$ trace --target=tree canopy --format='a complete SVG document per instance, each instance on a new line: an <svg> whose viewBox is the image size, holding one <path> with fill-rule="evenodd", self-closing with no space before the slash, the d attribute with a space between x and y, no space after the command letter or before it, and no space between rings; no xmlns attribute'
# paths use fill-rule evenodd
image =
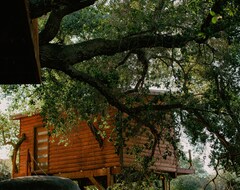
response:
<svg viewBox="0 0 240 190"><path fill-rule="evenodd" d="M166 128L175 127L176 138L172 139L176 144L179 130L184 129L194 143L210 141L213 148L212 157L212 164L225 167L228 171L240 172L240 155L238 151L240 147L239 82L239 55L239 29L240 18L239 14L240 0L152 0L148 1L138 0L29 0L31 18L38 18L39 26L39 45L42 83L35 85L0 85L6 96L11 95L14 108L41 108L41 112L49 124L54 123L57 131L67 131L75 119L79 118L94 121L93 115L101 113L103 120L108 118L107 109L110 105L118 110L116 118L120 118L121 114L126 113L128 117L120 121L124 123L122 130L137 130L144 126L152 131L156 143L161 137L161 131L156 127ZM166 113L172 117L171 123L166 122ZM67 118L61 116L62 111L67 113ZM133 128L131 120L135 120L137 124ZM149 94L155 95L148 100Z"/></svg>

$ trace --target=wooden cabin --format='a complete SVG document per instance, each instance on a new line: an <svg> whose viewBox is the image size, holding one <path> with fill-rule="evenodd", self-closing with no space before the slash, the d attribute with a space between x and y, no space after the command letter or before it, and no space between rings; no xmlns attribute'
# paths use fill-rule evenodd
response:
<svg viewBox="0 0 240 190"><path fill-rule="evenodd" d="M122 148L117 155L113 142L109 141L113 126L105 130L106 134L106 138L102 138L102 146L100 146L99 142L85 121L80 122L79 126L73 129L69 135L69 140L67 145L59 143L59 139L49 136L47 130L44 126L42 118L38 113L32 116L22 115L15 116L14 119L20 120L20 133L26 135L26 139L21 145L19 151L19 159L18 172L13 174L14 177L33 175L49 175L66 177L78 181L80 188L90 184L94 185L99 189L104 189L112 185L115 181L115 176L123 171L124 168L131 166L135 163L134 156L127 153L134 145L144 145L148 139L144 135L129 139L126 144L128 145ZM161 142L159 147L155 151L156 162L151 168L154 172L159 174L159 175L167 173L173 177L184 174L190 174L194 173L194 169L187 169L179 168L178 161L173 149L172 148L173 154L164 159L162 155L169 143L165 142ZM167 180L163 180L162 189L166 190L170 189ZM144 150L142 154L149 154L149 150Z"/></svg>
<svg viewBox="0 0 240 190"><path fill-rule="evenodd" d="M0 10L0 18L2 27L0 31L0 44L1 42L0 61L1 66L0 75L0 84L33 84L40 83L40 64L39 55L38 32L38 26L37 19L31 19L30 17L29 4L28 0L14 0L12 1L4 1L4 5L1 6Z"/></svg>

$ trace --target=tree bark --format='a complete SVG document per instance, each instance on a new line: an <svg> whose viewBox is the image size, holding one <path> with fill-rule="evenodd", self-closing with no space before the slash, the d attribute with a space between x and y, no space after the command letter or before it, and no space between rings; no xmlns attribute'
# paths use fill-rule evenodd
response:
<svg viewBox="0 0 240 190"><path fill-rule="evenodd" d="M22 135L22 136L18 141L13 147L12 162L12 175L16 173L18 173L17 161L17 157L18 151L21 145L24 141L25 139L26 141L26 136L24 132Z"/></svg>

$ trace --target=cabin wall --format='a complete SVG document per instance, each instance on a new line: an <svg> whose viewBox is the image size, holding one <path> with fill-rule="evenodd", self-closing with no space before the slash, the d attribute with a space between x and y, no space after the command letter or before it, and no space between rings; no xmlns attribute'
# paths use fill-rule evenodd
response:
<svg viewBox="0 0 240 190"><path fill-rule="evenodd" d="M134 155L128 154L129 150L136 145L143 147L149 142L149 131L147 130L142 134L129 138L126 142L126 147L123 148L119 155L115 153L115 148L112 141L110 143L108 138L112 132L113 126L106 130L107 137L103 140L103 145L101 148L99 143L95 138L90 128L85 122L81 122L79 126L75 128L66 136L69 140L67 145L60 143L60 139L56 137L46 137L48 131L43 126L42 117L38 114L28 117L20 117L20 136L24 133L26 134L26 139L22 144L20 148L19 161L19 172L13 175L14 177L28 175L40 174L57 175L72 178L81 178L88 177L92 175L99 176L105 176L109 174L116 174L120 172L122 167L128 167L136 164ZM177 159L173 147L162 137L160 142L156 147L154 155L155 162L151 169L158 173L169 173L176 174L178 171ZM140 155L150 156L152 150L145 149ZM110 117L108 122L111 126L114 117ZM167 150L169 154L165 159L163 156L166 152ZM110 114L114 114L112 110Z"/></svg>
<svg viewBox="0 0 240 190"><path fill-rule="evenodd" d="M103 140L103 145L101 148L98 142L95 138L87 124L82 122L79 127L74 129L69 137L69 143L66 147L64 144L58 144L58 139L56 139L55 143L50 143L49 166L49 173L53 174L61 172L73 172L98 169L113 167L119 167L120 165L119 160L119 156L115 154L115 149L113 145L107 138ZM111 131L108 129L107 134L109 135Z"/></svg>
<svg viewBox="0 0 240 190"><path fill-rule="evenodd" d="M166 141L160 140L160 141L156 146L153 157L154 161L154 164L149 168L151 169L157 173L161 173L168 172L172 173L176 172L177 166L177 159L175 155L175 152L171 144ZM127 142L126 140L126 147L124 147L123 152L123 159L124 167L128 167L134 165L136 165L135 156L130 154L129 153L129 147L132 147L137 146L144 149L140 154L142 156L150 156L152 152L152 149L146 149L146 145L149 143L149 139L145 132L144 134L140 136L131 137ZM166 154L169 154L165 157L162 156Z"/></svg>
<svg viewBox="0 0 240 190"><path fill-rule="evenodd" d="M42 119L40 115L35 115L33 116L20 118L20 134L26 133L26 140L22 144L20 148L19 161L19 172L13 175L14 177L34 174L34 173L39 174L58 175L58 174L79 172L88 171L112 167L113 168L120 167L119 156L115 153L115 149L111 141L110 143L107 138L103 140L103 145L101 148L98 142L95 138L90 129L86 123L81 123L79 127L74 129L68 136L69 141L67 146L63 143L59 143L60 139L53 137L49 137L48 142L48 148L43 150L40 156L42 158L36 158L37 147L44 143L46 143L43 136L39 137L40 140L36 146L36 133L44 134L43 132L47 130L43 126ZM45 163L47 158L48 163L46 168L46 165L36 167L36 162L40 162ZM110 135L111 131L110 129L106 131L107 135ZM29 174L29 165L32 171Z"/></svg>
<svg viewBox="0 0 240 190"><path fill-rule="evenodd" d="M43 126L42 119L39 115L34 115L30 117L25 117L20 119L20 137L24 132L26 135L26 139L21 145L19 151L19 172L12 175L15 177L21 176L30 175L29 171L28 170L28 161L32 160L34 158L30 158L34 155L34 128L36 127ZM33 163L29 163L31 168L33 168ZM31 155L28 154L31 153Z"/></svg>
<svg viewBox="0 0 240 190"><path fill-rule="evenodd" d="M105 189L114 184L114 175L120 173L122 168L135 165L135 156L128 154L128 150L132 150L135 145L145 148L145 145L154 138L152 136L149 140L149 131L147 130L133 137L129 137L126 142L126 146L119 150L118 148L119 154L116 153L113 142L109 141L110 134L112 135L114 110L110 110L110 114L111 116L108 121L109 128L105 129L106 137L101 139L103 143L101 147L92 131L86 122L82 122L68 134L64 135L70 140L65 144L59 142L62 140L57 137L49 136L47 129L43 127L43 120L39 114L27 117L25 116L19 116L14 119L20 119L20 136L25 132L26 140L21 144L19 152L19 172L14 174L13 177L32 175L52 175L65 177L77 180L81 188L87 185L92 184L101 189ZM177 159L173 147L165 140L161 136L161 140L156 147L154 155L155 163L151 168L154 172L159 174L166 173L176 177L180 170L184 174L189 174L194 172L194 170L183 170L177 166ZM152 149L145 149L141 154L147 156L151 154ZM167 150L170 154L164 160L163 156ZM126 131L119 133L125 137ZM114 140L116 134L111 136ZM167 190L167 185L162 188ZM163 179L164 184L167 182ZM161 127L157 127L160 131Z"/></svg>
<svg viewBox="0 0 240 190"><path fill-rule="evenodd" d="M158 133L153 135L159 135L159 141L155 147L153 157L154 164L149 167L156 173L171 173L174 178L177 172L178 164L178 159L176 155L176 151L174 150L173 145L166 139L173 138L174 140L175 134L174 129L170 127L172 125L168 122L172 120L169 114L164 115L166 124L170 129L166 128L156 125L155 128ZM142 167L137 163L138 159L135 154L130 154L132 147L142 148L143 149L139 156L144 157L142 156L150 157L153 151L153 148L149 148L149 144L153 144L154 137L149 128L145 126L140 126L142 127L137 129L131 128L125 130L127 131L122 131L122 135L125 140L125 146L123 147L121 161L123 163L123 167L127 167L131 166L138 167ZM134 136L126 136L133 132L127 130L136 130ZM137 126L134 120L130 120L130 125ZM150 96L148 102L153 98Z"/></svg>

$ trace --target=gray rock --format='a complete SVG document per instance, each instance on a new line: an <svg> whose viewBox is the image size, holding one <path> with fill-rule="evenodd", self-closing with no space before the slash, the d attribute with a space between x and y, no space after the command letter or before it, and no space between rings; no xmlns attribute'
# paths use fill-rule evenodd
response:
<svg viewBox="0 0 240 190"><path fill-rule="evenodd" d="M55 176L26 176L22 177L19 177L17 178L0 181L0 190L80 190L80 189L77 184L70 179L66 178L59 177Z"/></svg>

